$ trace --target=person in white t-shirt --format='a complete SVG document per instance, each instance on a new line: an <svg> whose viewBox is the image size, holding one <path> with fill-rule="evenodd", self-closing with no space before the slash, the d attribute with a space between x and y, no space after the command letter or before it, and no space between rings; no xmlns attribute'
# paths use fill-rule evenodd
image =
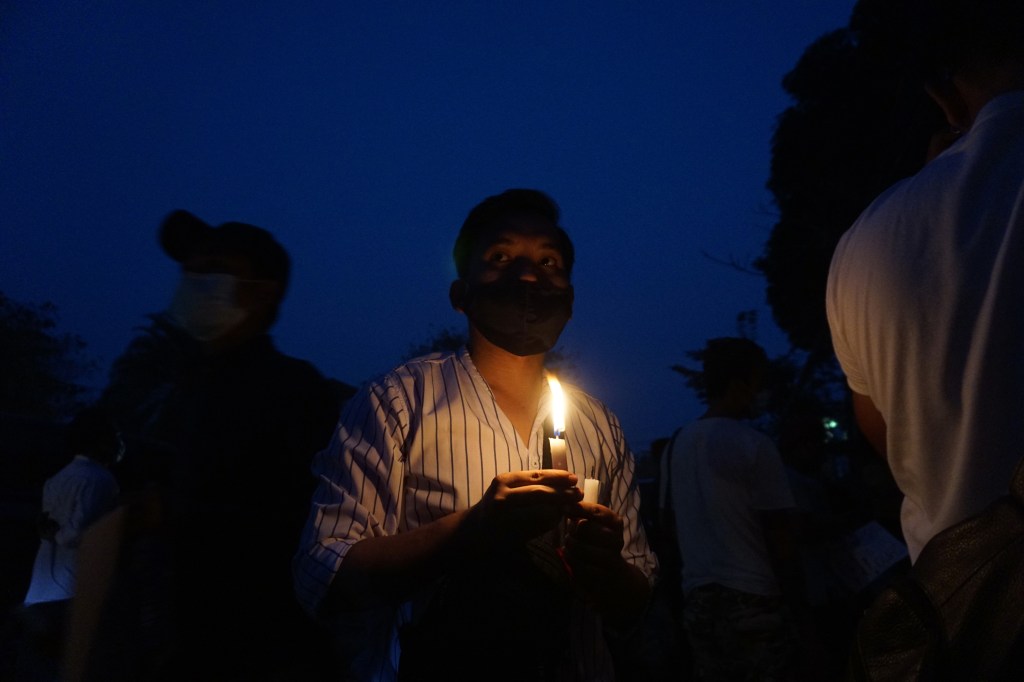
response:
<svg viewBox="0 0 1024 682"><path fill-rule="evenodd" d="M75 593L76 571L76 552L85 529L116 506L120 492L119 484L109 468L125 449L116 426L104 409L89 407L80 411L66 427L66 446L72 454L72 460L45 482L42 497L41 540L29 588L24 600L25 605L71 599Z"/></svg>
<svg viewBox="0 0 1024 682"><path fill-rule="evenodd" d="M878 197L839 241L830 266L826 303L834 348L851 390L858 423L871 444L886 458L904 498L900 519L912 562L935 534L978 512L1008 491L1012 473L1024 449L1024 114L1024 4L1016 0L949 0L921 3L914 15L913 71L943 112L957 139L922 168Z"/></svg>
<svg viewBox="0 0 1024 682"><path fill-rule="evenodd" d="M65 447L73 459L44 483L39 521L40 543L34 562L30 583L18 615L25 628L26 634L19 664L25 669L56 669L72 599L75 595L78 577L78 550L86 530L119 504L120 486L110 468L125 451L116 423L104 409L91 406L80 410L65 428Z"/></svg>
<svg viewBox="0 0 1024 682"><path fill-rule="evenodd" d="M670 450L663 458L663 477L670 492L682 568L683 620L699 679L778 679L795 674L800 665L796 630L787 598L797 603L801 596L793 522L794 501L780 454L769 437L752 427L748 420L755 415L768 363L764 350L750 339L728 337L711 339L702 353L704 387L708 408L702 417L678 430Z"/></svg>

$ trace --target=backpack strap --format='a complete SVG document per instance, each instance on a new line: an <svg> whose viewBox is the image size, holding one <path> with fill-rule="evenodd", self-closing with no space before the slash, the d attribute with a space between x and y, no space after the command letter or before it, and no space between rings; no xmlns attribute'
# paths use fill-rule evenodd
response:
<svg viewBox="0 0 1024 682"><path fill-rule="evenodd" d="M947 679L943 675L948 654L948 644L938 609L912 573L890 580L889 586L875 598L860 618L847 664L847 675L843 682L934 682Z"/></svg>
<svg viewBox="0 0 1024 682"><path fill-rule="evenodd" d="M929 680L941 673L948 654L948 636L944 629L942 616L931 599L918 580L912 574L895 581L893 587L900 598L912 611L927 633L931 644L920 668L920 679Z"/></svg>
<svg viewBox="0 0 1024 682"><path fill-rule="evenodd" d="M659 495L658 505L662 511L667 511L672 509L671 489L671 474L672 454L674 446L683 427L679 427L675 431L663 450L661 456L665 463L665 465L660 472Z"/></svg>

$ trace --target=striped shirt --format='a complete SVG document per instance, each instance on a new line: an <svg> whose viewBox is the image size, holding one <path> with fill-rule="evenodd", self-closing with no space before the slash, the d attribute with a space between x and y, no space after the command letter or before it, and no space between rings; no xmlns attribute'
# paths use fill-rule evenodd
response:
<svg viewBox="0 0 1024 682"><path fill-rule="evenodd" d="M309 612L316 613L350 547L363 538L390 535L410 530L477 503L499 473L542 468L544 424L550 413L550 395L545 391L527 443L523 443L508 417L500 409L465 347L458 352L435 354L412 360L364 386L347 404L330 445L314 458L313 471L319 482L294 569L297 596ZM652 580L657 564L639 520L640 499L635 479L635 463L616 417L600 402L576 388L565 385L567 466L582 481L586 476L602 480L599 501L623 517L625 526L622 556ZM578 677L588 681L614 678L597 615L579 602L574 610L571 640ZM406 604L394 618L387 651L374 661L373 679L393 679L398 662L397 629L416 612L415 604Z"/></svg>

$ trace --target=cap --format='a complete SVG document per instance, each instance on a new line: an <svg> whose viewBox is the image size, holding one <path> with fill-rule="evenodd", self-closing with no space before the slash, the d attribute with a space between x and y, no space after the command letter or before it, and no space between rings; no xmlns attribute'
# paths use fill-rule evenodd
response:
<svg viewBox="0 0 1024 682"><path fill-rule="evenodd" d="M217 255L243 256L251 263L256 277L274 280L286 285L290 274L290 259L286 251L270 232L257 226L238 222L229 222L213 227L187 211L179 209L172 212L164 219L159 232L159 242L165 253L178 263L183 262L199 251Z"/></svg>

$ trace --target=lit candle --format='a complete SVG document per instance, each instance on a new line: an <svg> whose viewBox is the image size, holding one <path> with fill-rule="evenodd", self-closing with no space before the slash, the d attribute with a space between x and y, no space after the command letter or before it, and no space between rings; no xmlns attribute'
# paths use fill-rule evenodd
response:
<svg viewBox="0 0 1024 682"><path fill-rule="evenodd" d="M567 445L564 438L565 422L565 397L559 382L554 376L548 374L547 378L551 392L552 420L554 437L548 439L551 453L551 468L567 470Z"/></svg>

